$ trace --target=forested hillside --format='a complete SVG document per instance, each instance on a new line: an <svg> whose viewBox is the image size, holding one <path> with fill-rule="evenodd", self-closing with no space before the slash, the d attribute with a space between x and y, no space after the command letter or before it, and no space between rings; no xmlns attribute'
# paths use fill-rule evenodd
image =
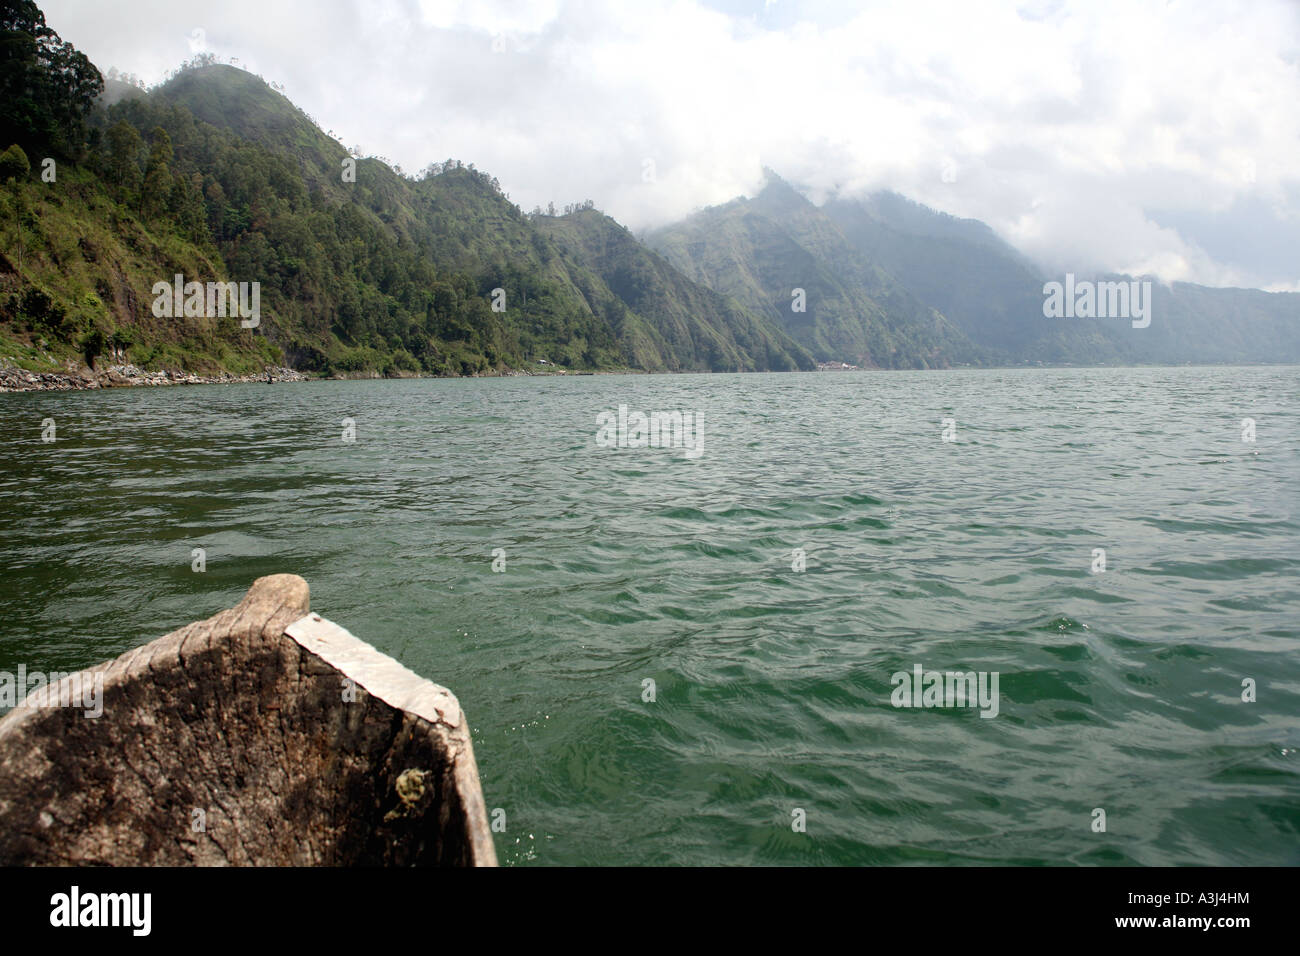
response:
<svg viewBox="0 0 1300 956"><path fill-rule="evenodd" d="M350 152L262 78L199 56L154 90L109 78L50 29L32 0L2 0L0 29L0 364L42 371L96 363L104 356L152 370L243 374L282 364L321 375L462 375L524 370L760 371L812 368L817 360L896 369L1030 363L1059 364L1300 361L1300 295L1155 283L1150 326L1134 329L1124 320L1046 319L1042 271L977 221L955 219L890 193L836 198L819 207L771 171L758 195L707 209L639 241L588 201L526 215L488 174L454 159L432 163L416 175ZM217 311L201 295L160 311L157 287L171 288L180 282L255 284L261 298L256 321Z"/></svg>
<svg viewBox="0 0 1300 956"><path fill-rule="evenodd" d="M30 368L56 367L78 357L87 362L113 349L142 367L245 371L275 361L323 374L474 374L524 368L710 370L807 368L810 358L774 327L665 267L652 294L629 288L630 302L611 286L577 240L559 244L565 217L528 216L507 199L494 178L454 159L432 164L416 176L403 175L378 159L353 157L283 96L254 75L199 57L161 87L146 93L104 81L96 68L55 36L34 4L22 2L4 7L4 88L34 95L9 97L0 108L0 144L11 144L0 171L0 354ZM232 317L154 315L154 286L179 274L187 281L260 283L260 322L251 330ZM53 176L41 177L45 159L53 160Z"/></svg>
<svg viewBox="0 0 1300 956"><path fill-rule="evenodd" d="M626 332L625 347L640 367L719 368L786 370L813 368L812 356L775 325L764 322L721 295L692 282L660 256L640 243L620 224L593 209L581 209L560 217L536 217L534 223L566 252L591 267L630 311L623 325Z"/></svg>

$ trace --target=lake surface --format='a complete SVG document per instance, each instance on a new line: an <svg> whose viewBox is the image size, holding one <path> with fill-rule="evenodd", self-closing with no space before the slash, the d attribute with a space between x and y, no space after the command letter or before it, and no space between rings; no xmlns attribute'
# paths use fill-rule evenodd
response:
<svg viewBox="0 0 1300 956"><path fill-rule="evenodd" d="M256 576L293 571L310 582L313 608L457 695L469 717L487 803L507 815L496 845L502 864L1297 864L1300 849L1300 368L1144 368L323 382L0 395L0 670L82 668L235 604ZM999 675L998 716L967 707L895 708L893 675L916 667ZM702 450L599 446L597 416L630 411L695 413L702 420ZM191 571L192 548L206 549L206 572ZM42 419L55 419L57 442L41 442ZM1255 442L1243 441L1243 418L1255 420ZM1255 681L1257 700L1242 701L1244 679ZM505 571L493 572L493 550L504 549ZM345 417L355 420L355 441L343 441Z"/></svg>

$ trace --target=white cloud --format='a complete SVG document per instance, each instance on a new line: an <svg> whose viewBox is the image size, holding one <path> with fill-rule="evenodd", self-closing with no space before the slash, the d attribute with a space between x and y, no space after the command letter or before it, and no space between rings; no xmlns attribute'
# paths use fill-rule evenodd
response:
<svg viewBox="0 0 1300 956"><path fill-rule="evenodd" d="M1275 262L1242 262L1221 250L1211 256L1213 217L1169 224L1179 211L1251 217L1257 232L1291 238L1300 207L1300 5L1284 0L1235 5L1187 0L1090 0L1001 4L914 0L906 4L649 0L632 3L393 0L295 4L240 0L211 4L190 0L105 4L98 0L45 0L50 24L97 61L156 80L187 56L193 29L204 28L207 47L286 85L288 95L345 140L413 169L452 155L488 170L523 207L589 199L634 229L662 223L756 187L762 163L815 190L891 188L950 213L983 219L1035 258L1070 269L1154 270L1164 278L1219 283L1290 285L1296 278ZM654 161L655 183L642 181L645 160Z"/></svg>

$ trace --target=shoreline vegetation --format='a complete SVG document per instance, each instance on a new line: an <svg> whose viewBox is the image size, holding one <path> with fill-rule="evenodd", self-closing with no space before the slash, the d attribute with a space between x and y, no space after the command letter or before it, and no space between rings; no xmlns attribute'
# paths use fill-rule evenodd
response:
<svg viewBox="0 0 1300 956"><path fill-rule="evenodd" d="M216 375L201 375L178 370L146 371L129 364L108 366L94 371L82 365L62 372L33 371L13 366L0 366L0 394L35 391L85 391L111 388L158 387L183 385L273 384L312 381L350 381L399 379L493 378L530 377L577 377L615 375L696 375L741 373L685 372L649 372L635 368L594 370L548 369L500 369L461 375L443 375L403 372L384 374L377 372L310 374L285 367L269 366L261 373L237 375L227 372ZM1268 367L1276 365L1294 367L1295 363L1234 362L1230 363L1137 364L1107 365L1026 364L998 366L960 366L926 371L956 371L964 369L981 369L992 372L1012 369L1057 368L1063 369L1221 367ZM918 369L854 368L820 368L818 372L869 372L923 371Z"/></svg>
<svg viewBox="0 0 1300 956"><path fill-rule="evenodd" d="M215 375L176 370L145 370L131 364L115 364L92 369L83 365L69 365L64 371L32 370L12 365L0 365L0 393L35 391L82 391L114 388L222 384L273 384L295 382L427 378L550 377L571 377L604 374L645 374L638 369L593 370L545 369L501 369L467 375L430 375L403 371L390 374L375 372L312 374L281 366L268 366L259 373L239 374L224 372Z"/></svg>

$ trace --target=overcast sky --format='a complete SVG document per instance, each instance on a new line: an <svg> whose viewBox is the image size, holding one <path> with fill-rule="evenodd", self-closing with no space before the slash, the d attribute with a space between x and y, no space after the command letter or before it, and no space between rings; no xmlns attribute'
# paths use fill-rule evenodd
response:
<svg viewBox="0 0 1300 956"><path fill-rule="evenodd" d="M492 174L522 207L587 200L639 232L756 189L765 164L819 198L835 187L850 193L888 188L955 215L979 218L1053 271L1115 270L1220 285L1300 290L1300 0L1085 0L837 2L814 0L626 0L617 3L424 0L115 0L38 0L51 26L96 62L156 82L195 51L207 50L284 85L286 95L346 142L412 170L452 156Z"/></svg>

